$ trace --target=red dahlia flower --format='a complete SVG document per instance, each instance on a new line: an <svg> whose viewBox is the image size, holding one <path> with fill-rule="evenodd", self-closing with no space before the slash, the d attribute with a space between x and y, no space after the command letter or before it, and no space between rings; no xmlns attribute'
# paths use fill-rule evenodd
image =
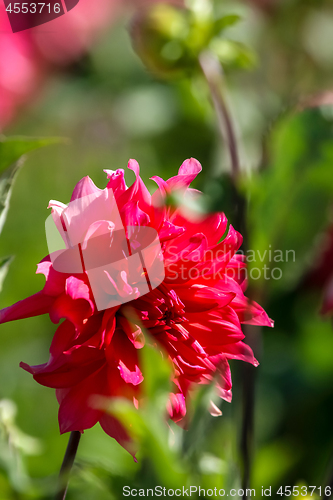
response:
<svg viewBox="0 0 333 500"><path fill-rule="evenodd" d="M158 177L152 177L159 187L152 196L139 176L139 165L132 159L127 166L136 173L136 181L128 189L125 183L123 170L107 171L108 183L104 190L98 189L89 177L83 178L74 189L70 203L77 203L75 209L58 202L51 202L52 216L64 241L75 233L77 241L82 241L81 256L94 236L99 236L101 244L94 247L94 252L105 252L115 237L116 222L109 219L116 200L123 228L152 228L158 235L163 258L165 275L163 281L145 294L140 293L140 281L146 273L146 269L139 275L124 267L113 277L101 266L107 283L103 282L104 291L110 299L109 307L99 308L93 294L88 271L77 269L73 272L59 272L51 254L41 261L36 272L45 274L46 284L41 292L0 311L0 323L47 313L55 324L61 322L52 341L48 363L36 366L21 364L40 384L55 388L59 405L59 421L61 433L87 429L99 422L104 430L126 448L130 449L128 437L120 422L108 414L92 406L93 395L98 395L111 398L122 396L132 401L136 407L140 404L141 383L143 379L138 352L145 345L145 331L149 332L159 348L167 354L173 367L172 378L173 389L168 405L169 416L178 423L185 415L189 390L195 383L207 384L215 377L219 395L227 401L231 400L231 377L228 359L239 359L258 365L251 349L243 342L242 323L272 326L272 322L261 307L244 296L246 266L242 255L236 254L242 242L242 237L230 224L226 237L227 219L223 213L195 217L188 209L167 207L167 195L175 191L185 198L201 196L199 192L188 187L202 169L197 159L189 159L182 164L177 175L165 181ZM150 268L160 261L160 254L156 251L149 262ZM133 249L139 240L132 237L130 244Z"/></svg>

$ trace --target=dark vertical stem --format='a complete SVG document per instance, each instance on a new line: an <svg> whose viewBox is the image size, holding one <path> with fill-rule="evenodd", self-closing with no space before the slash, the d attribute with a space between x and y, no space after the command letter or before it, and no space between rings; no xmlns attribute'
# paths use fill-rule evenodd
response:
<svg viewBox="0 0 333 500"><path fill-rule="evenodd" d="M238 151L237 140L231 115L228 108L224 93L224 79L223 70L219 62L214 55L207 51L202 53L199 57L199 62L210 89L211 94L217 116L220 130L222 137L228 148L230 157L231 167L231 176L235 184L240 172L239 157Z"/></svg>
<svg viewBox="0 0 333 500"><path fill-rule="evenodd" d="M240 174L239 153L236 135L232 118L227 105L226 92L223 70L219 62L214 55L208 52L203 52L199 58L199 62L210 89L212 98L218 119L219 126L223 140L228 148L231 166L231 176L234 186L234 202L236 210L236 217L235 224L244 236L243 247L245 254L249 244L248 239L247 216L247 206L245 198L239 192L237 188L237 182ZM254 438L254 418L255 396L255 369L252 365L244 364L242 377L243 383L243 394L242 423L240 449L242 460L243 471L242 484L244 491L250 486L251 466L253 452ZM254 351L258 353L260 349L261 338L260 331L254 331L253 327L249 325L245 325L246 342Z"/></svg>
<svg viewBox="0 0 333 500"><path fill-rule="evenodd" d="M69 440L63 461L60 471L59 476L58 485L58 489L54 500L65 500L68 486L70 473L73 466L79 444L81 436L81 433L78 431L72 431Z"/></svg>

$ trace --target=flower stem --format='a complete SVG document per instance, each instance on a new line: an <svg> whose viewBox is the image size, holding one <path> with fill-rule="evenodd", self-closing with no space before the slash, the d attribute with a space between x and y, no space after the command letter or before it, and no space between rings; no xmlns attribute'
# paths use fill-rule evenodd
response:
<svg viewBox="0 0 333 500"><path fill-rule="evenodd" d="M59 474L58 485L58 489L54 500L65 500L68 486L70 473L74 463L75 458L79 444L81 436L81 432L77 431L72 431L69 440L63 461Z"/></svg>
<svg viewBox="0 0 333 500"><path fill-rule="evenodd" d="M215 56L208 51L200 53L199 60L201 68L209 86L218 120L220 131L224 141L228 148L230 157L231 169L231 175L235 184L240 172L240 168L237 139L233 122L224 94L224 79L223 68Z"/></svg>

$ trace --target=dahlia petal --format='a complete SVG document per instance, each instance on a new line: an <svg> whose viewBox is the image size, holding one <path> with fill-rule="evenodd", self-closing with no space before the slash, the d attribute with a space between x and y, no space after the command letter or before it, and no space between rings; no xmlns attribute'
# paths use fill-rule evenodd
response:
<svg viewBox="0 0 333 500"><path fill-rule="evenodd" d="M224 355L217 355L216 359L210 358L217 367L218 374L216 382L216 388L219 396L228 402L231 402L232 396L232 390L231 392L232 385L231 372L229 364L227 360Z"/></svg>
<svg viewBox="0 0 333 500"><path fill-rule="evenodd" d="M161 243L162 243L171 239L173 239L179 236L185 232L185 228L183 227L176 226L169 221L165 220L160 230L159 231L159 239Z"/></svg>
<svg viewBox="0 0 333 500"><path fill-rule="evenodd" d="M167 403L167 409L170 417L174 422L178 422L183 419L186 414L186 407L185 398L183 394L181 393L170 393L168 402Z"/></svg>
<svg viewBox="0 0 333 500"><path fill-rule="evenodd" d="M205 266L207 261L210 260L213 264L211 267L210 273L208 271L207 274L213 274L216 276L219 276L219 272L225 269L230 262L233 258L236 252L240 247L243 241L242 236L230 225L227 235L221 243L212 248L208 249L204 257L204 261L201 266ZM237 266L242 265L237 258L234 262Z"/></svg>
<svg viewBox="0 0 333 500"><path fill-rule="evenodd" d="M128 163L128 168L134 172L136 176L136 181L118 198L119 207L125 206L129 201L138 202L141 209L148 212L151 206L151 196L148 190L142 180L139 174L139 166L137 161L131 159Z"/></svg>
<svg viewBox="0 0 333 500"><path fill-rule="evenodd" d="M145 340L144 335L141 328L137 325L130 321L126 318L118 315L117 322L118 327L122 329L125 333L136 349L141 349L145 344Z"/></svg>
<svg viewBox="0 0 333 500"><path fill-rule="evenodd" d="M66 320L60 324L55 333L51 343L50 349L50 353L53 359L55 359L72 346L76 336L76 331L74 325L70 321Z"/></svg>
<svg viewBox="0 0 333 500"><path fill-rule="evenodd" d="M206 236L202 233L197 233L190 237L187 241L183 240L182 244L178 246L179 255L180 259L186 261L191 260L195 262L201 262L201 261L206 250L208 245Z"/></svg>
<svg viewBox="0 0 333 500"><path fill-rule="evenodd" d="M167 341L165 346L170 356L176 363L181 365L183 369L192 373L201 373L207 371L207 366L205 363L205 358L197 352L190 346L185 345L183 341L172 341L164 332L160 337L167 339Z"/></svg>
<svg viewBox="0 0 333 500"><path fill-rule="evenodd" d="M167 192L169 192L169 188L167 182L162 179L162 178L158 176L154 176L149 179L153 180L157 184L159 189L157 190L158 196L154 196L156 192L156 190L152 198L153 201L162 201L164 198ZM161 203L158 203L158 207L159 205Z"/></svg>
<svg viewBox="0 0 333 500"><path fill-rule="evenodd" d="M138 226L145 226L149 225L150 219L147 213L143 211L139 208L139 201L130 201L123 206L121 212L123 218L123 222L125 227Z"/></svg>
<svg viewBox="0 0 333 500"><path fill-rule="evenodd" d="M64 211L67 207L68 206L60 202L53 200L51 200L47 208L51 208L52 210L51 214L55 225L59 232L67 248L68 246L68 241L66 233L66 229L63 218L63 213Z"/></svg>
<svg viewBox="0 0 333 500"><path fill-rule="evenodd" d="M166 181L169 189L176 189L187 188L193 181L201 171L202 167L200 163L194 158L189 159L185 160L179 169L178 175L171 178Z"/></svg>
<svg viewBox="0 0 333 500"><path fill-rule="evenodd" d="M126 383L129 383L135 386L139 384L143 381L143 376L141 371L137 365L135 367L135 371L131 371L125 364L124 362L120 360L119 363L119 368L120 374L123 379Z"/></svg>
<svg viewBox="0 0 333 500"><path fill-rule="evenodd" d="M104 359L105 361L105 356L102 350L93 346L77 344L73 346L62 354L65 362L74 365L82 366L92 361Z"/></svg>
<svg viewBox="0 0 333 500"><path fill-rule="evenodd" d="M86 176L78 182L73 191L70 202L71 201L72 202L78 199L85 197L87 197L92 194L99 194L102 190L96 187L96 186L92 180L89 176Z"/></svg>
<svg viewBox="0 0 333 500"><path fill-rule="evenodd" d="M66 280L65 293L74 300L83 299L87 301L90 305L93 310L93 303L90 298L90 290L88 285L82 280L74 276L71 276Z"/></svg>
<svg viewBox="0 0 333 500"><path fill-rule="evenodd" d="M244 335L241 329L237 314L235 312L231 307L227 306L220 309L207 312L203 312L199 314L193 313L188 313L186 316L189 322L188 327L193 337L206 349L205 347L220 346L244 339Z"/></svg>
<svg viewBox="0 0 333 500"><path fill-rule="evenodd" d="M182 164L179 169L179 175L193 175L197 176L202 170L202 167L199 161L194 158L190 158L190 159L185 160Z"/></svg>
<svg viewBox="0 0 333 500"><path fill-rule="evenodd" d="M44 259L37 265L37 269L36 274L44 274L46 281L44 286L43 291L46 295L55 296L59 295L65 291L65 287L66 281L68 274L58 272L54 270L52 263L49 256Z"/></svg>
<svg viewBox="0 0 333 500"><path fill-rule="evenodd" d="M233 344L223 346L223 352L228 359L236 359L240 360L245 361L255 366L259 366L259 363L254 357L252 349L246 344L242 342L238 342Z"/></svg>
<svg viewBox="0 0 333 500"><path fill-rule="evenodd" d="M117 169L116 171L108 170L104 170L104 171L107 175L107 177L109 181L107 185L107 189L112 189L114 195L116 199L124 192L125 192L127 188L124 177L124 170L122 169Z"/></svg>
<svg viewBox="0 0 333 500"><path fill-rule="evenodd" d="M109 436L113 438L124 448L132 455L136 462L135 455L136 451L135 446L133 442L125 429L122 425L116 418L111 415L104 413L100 419L99 422L102 428Z"/></svg>
<svg viewBox="0 0 333 500"><path fill-rule="evenodd" d="M230 403L232 400L232 391L230 388L229 390L223 389L218 389L218 393L219 397L226 401Z"/></svg>
<svg viewBox="0 0 333 500"><path fill-rule="evenodd" d="M230 304L235 297L236 294L232 292L222 292L217 289L212 288L201 285L194 285L190 286L179 286L175 287L177 293L184 305L187 313L196 313L206 311L217 307L224 307Z"/></svg>
<svg viewBox="0 0 333 500"><path fill-rule="evenodd" d="M246 324L263 326L274 327L274 321L270 319L267 314L260 305L253 301L252 302L248 301L248 307L244 313L244 319L240 323Z"/></svg>
<svg viewBox="0 0 333 500"><path fill-rule="evenodd" d="M55 301L55 297L47 295L42 291L39 292L8 307L0 310L0 324L15 320L27 318L49 313L52 308Z"/></svg>
<svg viewBox="0 0 333 500"><path fill-rule="evenodd" d="M128 168L134 172L137 179L140 175L140 170L139 163L134 159L130 159L128 163L127 168Z"/></svg>
<svg viewBox="0 0 333 500"><path fill-rule="evenodd" d="M49 313L51 321L56 324L63 318L67 319L72 322L75 326L79 326L92 315L94 310L92 306L92 303L84 298L73 298L65 293L63 293L54 300L53 301L52 305L49 309Z"/></svg>
<svg viewBox="0 0 333 500"><path fill-rule="evenodd" d="M77 191L73 193L73 198L68 206L63 212L62 217L64 223L67 231L67 236L71 246L82 244L89 228L98 221L112 221L116 230L123 230L123 224L120 215L117 203L112 191L106 188L103 190L96 188L91 180L86 181L87 186L83 185Z"/></svg>
<svg viewBox="0 0 333 500"><path fill-rule="evenodd" d="M209 404L209 411L210 413L213 417L217 417L222 415L222 411L217 407L215 403L211 400Z"/></svg>
<svg viewBox="0 0 333 500"><path fill-rule="evenodd" d="M36 381L40 384L48 387L57 389L68 388L75 386L100 369L103 362L100 358L97 360L90 360L90 363L79 365L73 365L69 363L65 363L60 367L56 369L52 367L52 362L40 365L30 366L25 363L21 362L20 367L31 373Z"/></svg>
<svg viewBox="0 0 333 500"><path fill-rule="evenodd" d="M65 395L61 401L58 415L60 430L61 434L71 431L82 431L92 427L99 421L103 414L102 410L96 409L93 405L93 398L97 395L106 395L107 391L106 383L107 377L107 368L105 364L99 371L97 371L70 389Z"/></svg>
<svg viewBox="0 0 333 500"><path fill-rule="evenodd" d="M139 384L143 381L143 376L139 367L139 363L137 351L126 335L122 330L117 329L114 334L110 345L106 350L105 354L109 363L115 363L119 370L120 375L125 382L135 386Z"/></svg>
<svg viewBox="0 0 333 500"><path fill-rule="evenodd" d="M184 227L185 229L184 235L179 237L175 242L169 242L177 247L184 238L187 239L198 233L203 233L206 237L210 248L218 243L225 233L227 225L227 218L223 213L219 213L206 216L199 214L190 218L187 214L186 218L178 209L171 217L170 219L172 223L180 227ZM176 251L175 247L174 251Z"/></svg>
<svg viewBox="0 0 333 500"><path fill-rule="evenodd" d="M115 224L113 222L105 220L99 220L90 225L82 242L82 250L86 250L88 243L90 239L94 238L98 239L98 243L100 243L102 237L108 236L110 237L115 228Z"/></svg>

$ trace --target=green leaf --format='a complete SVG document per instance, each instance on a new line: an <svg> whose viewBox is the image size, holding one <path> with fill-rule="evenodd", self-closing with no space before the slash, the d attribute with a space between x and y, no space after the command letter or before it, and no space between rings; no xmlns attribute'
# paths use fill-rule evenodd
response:
<svg viewBox="0 0 333 500"><path fill-rule="evenodd" d="M214 31L215 35L217 35L223 30L236 24L240 21L242 20L241 16L235 14L231 14L222 17L216 20L214 24Z"/></svg>
<svg viewBox="0 0 333 500"><path fill-rule="evenodd" d="M23 163L23 159L18 161L12 166L6 169L0 176L0 234L1 234L6 217L8 211L12 185L19 170Z"/></svg>
<svg viewBox="0 0 333 500"><path fill-rule="evenodd" d="M0 136L0 174L7 168L11 166L21 158L21 157L29 152L49 145L63 143L67 141L66 139L54 137L48 138L34 138L17 136L9 137Z"/></svg>
<svg viewBox="0 0 333 500"><path fill-rule="evenodd" d="M140 357L143 376L144 376L143 387L144 394L148 397L150 401L161 401L161 406L167 398L170 391L171 383L170 381L171 377L171 364L168 360L165 353L151 345L146 344L140 352ZM146 331L145 334L147 336Z"/></svg>
<svg viewBox="0 0 333 500"><path fill-rule="evenodd" d="M196 389L196 392L193 396L192 406L193 414L191 420L191 424L188 430L184 436L183 445L183 452L190 457L196 453L199 455L207 438L212 422L213 418L209 410L213 401L217 399L215 385L213 382L212 384L200 386Z"/></svg>
<svg viewBox="0 0 333 500"><path fill-rule="evenodd" d="M2 290L2 286L5 278L8 271L9 266L13 259L13 256L9 256L11 257L0 258L0 293Z"/></svg>
<svg viewBox="0 0 333 500"><path fill-rule="evenodd" d="M275 276L281 275L281 279L271 278L270 270L266 273L274 288L290 288L296 285L308 264L316 235L329 224L329 209L333 196L333 178L331 168L333 161L333 140L332 121L326 120L319 109L312 109L285 117L274 128L268 146L269 164L260 176L253 176L251 189L250 222L251 247L257 256L266 256L254 262L252 266L262 269L265 263L272 271L275 267L281 269L282 274L276 270Z"/></svg>
<svg viewBox="0 0 333 500"><path fill-rule="evenodd" d="M210 42L210 49L219 59L223 66L228 67L234 67L239 68L250 69L257 65L257 57L254 51L242 43L230 40L224 38L216 37Z"/></svg>
<svg viewBox="0 0 333 500"><path fill-rule="evenodd" d="M33 150L53 144L57 144L66 141L61 138L37 138L15 137L6 138L2 137L0 140L0 232L1 234L9 206L9 202L13 183L20 168L23 164L25 154Z"/></svg>
<svg viewBox="0 0 333 500"><path fill-rule="evenodd" d="M127 400L119 398L111 400L109 406L110 413L116 417L122 424L126 428L128 433L139 445L140 454L148 458L157 477L159 477L162 484L174 488L179 488L186 483L185 469L178 452L170 447L169 440L169 431L166 421L166 412L165 405L163 415L150 400L138 410L135 409L132 403Z"/></svg>

